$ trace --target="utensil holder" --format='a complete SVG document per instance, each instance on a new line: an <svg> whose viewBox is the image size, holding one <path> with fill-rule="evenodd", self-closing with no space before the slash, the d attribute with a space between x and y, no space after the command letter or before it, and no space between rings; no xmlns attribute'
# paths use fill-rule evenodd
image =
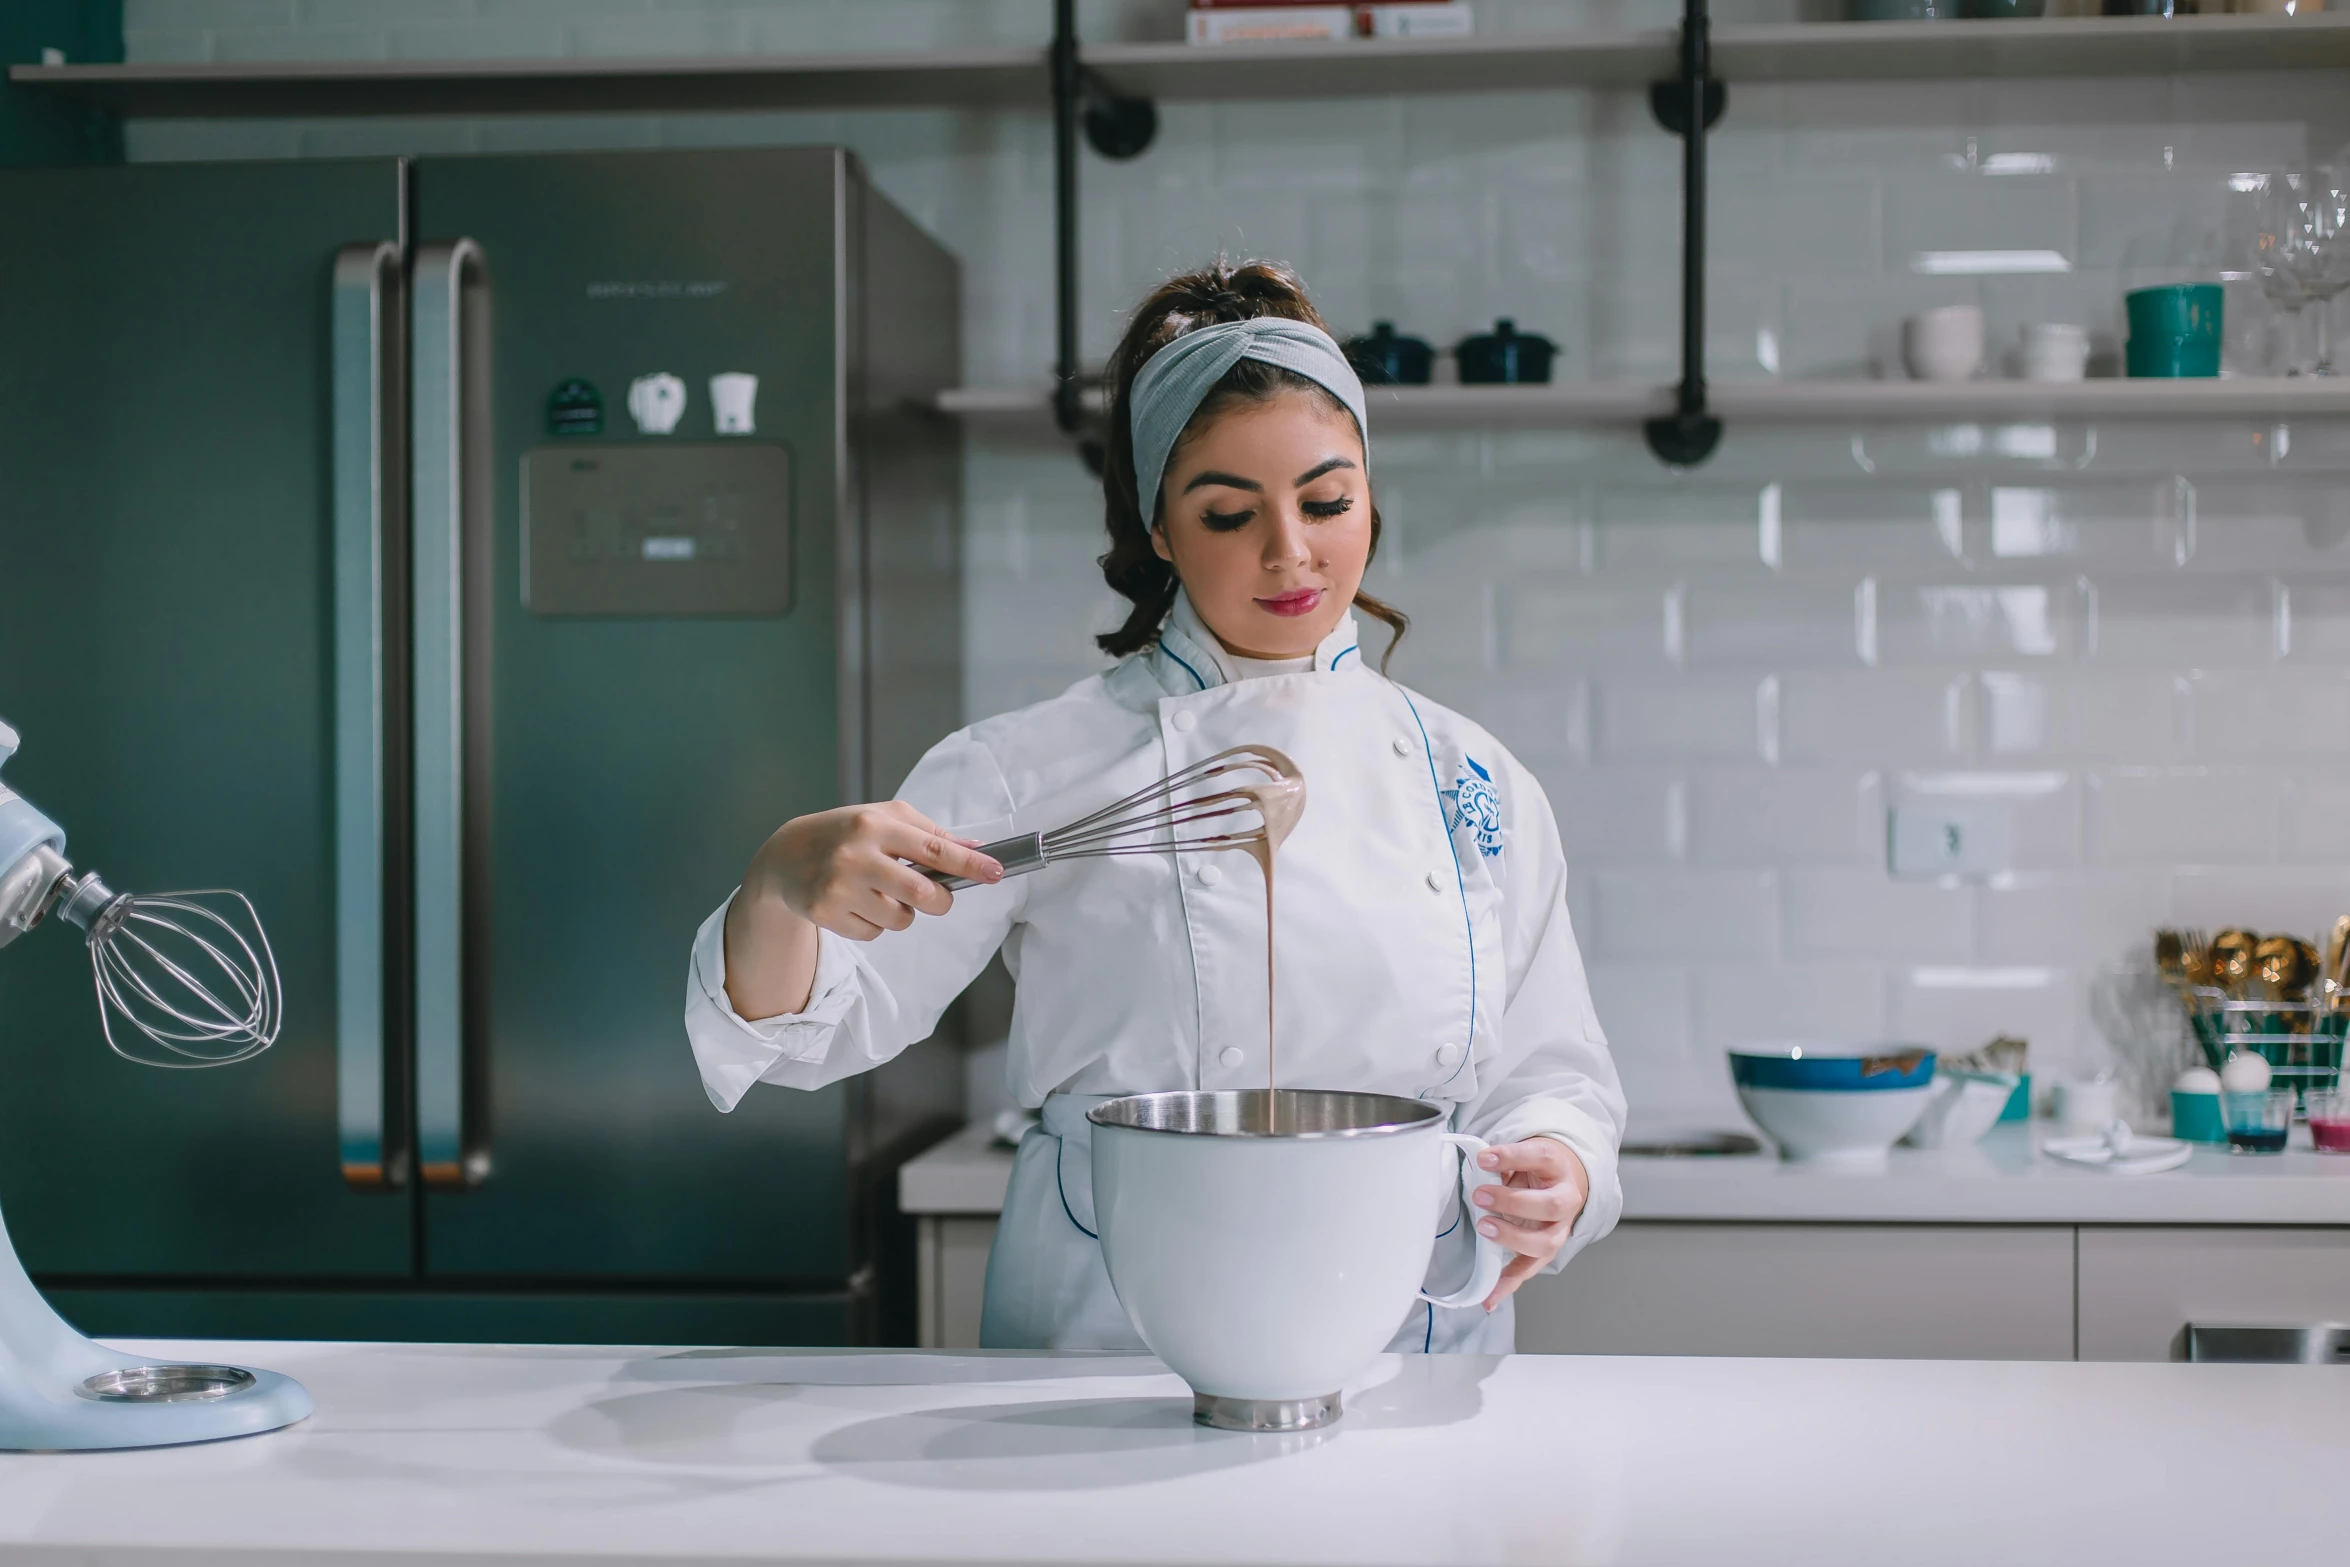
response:
<svg viewBox="0 0 2350 1567"><path fill-rule="evenodd" d="M2181 992L2194 1034L2211 1068L2222 1069L2229 1055L2239 1051L2257 1054L2268 1062L2275 1087L2296 1090L2298 1115L2306 1115L2308 1093L2338 1087L2346 1034L2350 1034L2350 994L2329 988L2322 994L2301 1000L2234 998L2216 987L2188 987Z"/></svg>

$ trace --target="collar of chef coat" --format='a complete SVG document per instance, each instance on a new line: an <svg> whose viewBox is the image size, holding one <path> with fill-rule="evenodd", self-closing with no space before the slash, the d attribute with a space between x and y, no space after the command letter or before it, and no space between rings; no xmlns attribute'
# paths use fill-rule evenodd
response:
<svg viewBox="0 0 2350 1567"><path fill-rule="evenodd" d="M1240 678L1216 637L1201 620L1186 594L1180 588L1152 655L1162 686L1174 694L1204 691ZM1350 609L1315 649L1313 669L1319 673L1358 666L1360 660L1358 626Z"/></svg>

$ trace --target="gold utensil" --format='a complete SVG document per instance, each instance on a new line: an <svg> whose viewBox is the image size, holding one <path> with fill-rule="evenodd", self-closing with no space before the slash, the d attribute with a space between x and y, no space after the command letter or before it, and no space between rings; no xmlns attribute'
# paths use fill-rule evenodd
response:
<svg viewBox="0 0 2350 1567"><path fill-rule="evenodd" d="M2251 954L2251 980L2257 986L2261 999L2298 999L2304 996L2316 971L2315 951L2308 944L2287 936L2269 936L2257 942Z"/></svg>
<svg viewBox="0 0 2350 1567"><path fill-rule="evenodd" d="M2214 982L2235 998L2242 998L2247 983L2253 978L2254 952L2259 939L2255 933L2238 928L2221 929L2212 939L2211 946Z"/></svg>
<svg viewBox="0 0 2350 1567"><path fill-rule="evenodd" d="M2327 940L2323 965L2323 975L2339 990L2350 986L2350 974L2345 974L2345 963L2350 961L2350 913L2337 918Z"/></svg>
<svg viewBox="0 0 2350 1567"><path fill-rule="evenodd" d="M2207 935L2200 927L2188 927L2180 932L2183 971L2187 985L2192 988L2210 988L2215 982L2211 944Z"/></svg>
<svg viewBox="0 0 2350 1567"><path fill-rule="evenodd" d="M2175 990L2186 983L2184 947L2180 932L2164 928L2156 930L2154 938L2154 960L2161 978Z"/></svg>

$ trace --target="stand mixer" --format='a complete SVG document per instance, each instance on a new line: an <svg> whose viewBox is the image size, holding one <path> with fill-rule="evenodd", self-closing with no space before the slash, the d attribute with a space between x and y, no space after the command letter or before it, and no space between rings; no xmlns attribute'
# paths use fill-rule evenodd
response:
<svg viewBox="0 0 2350 1567"><path fill-rule="evenodd" d="M275 961L256 914L241 893L214 891L151 896L116 893L93 871L77 871L64 857L65 835L59 826L0 782L0 948L53 913L85 933L104 1036L115 1053L143 1065L190 1068L230 1065L260 1055L277 1037L283 997ZM313 1403L299 1383L274 1372L221 1365L149 1363L87 1340L56 1315L28 1278L0 1221L0 1450L114 1449L190 1443L277 1429L309 1415ZM0 765L17 750L17 732L0 721Z"/></svg>

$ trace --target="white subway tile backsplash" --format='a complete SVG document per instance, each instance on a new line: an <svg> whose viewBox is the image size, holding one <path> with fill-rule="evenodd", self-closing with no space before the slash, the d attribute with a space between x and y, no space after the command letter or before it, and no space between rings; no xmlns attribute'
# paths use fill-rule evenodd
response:
<svg viewBox="0 0 2350 1567"><path fill-rule="evenodd" d="M2075 1060L2079 994L2075 976L2061 968L2030 965L1995 967L1920 965L1896 973L1891 986L1891 1031L1896 1039L1928 1045L1948 1054L1973 1050L2002 1035L2027 1041L2029 1066L2041 1083L2067 1075Z"/></svg>
<svg viewBox="0 0 2350 1567"><path fill-rule="evenodd" d="M2087 854L2092 864L2119 864L2272 861L2277 853L2277 780L2273 775L2245 768L2195 767L2111 767L2088 773L2085 805Z"/></svg>
<svg viewBox="0 0 2350 1567"><path fill-rule="evenodd" d="M1595 924L1586 927L1598 956L1606 960L1707 961L1768 958L1776 949L1776 875L1768 870L1701 870L1660 867L1602 867L1582 878L1595 889Z"/></svg>
<svg viewBox="0 0 2350 1567"><path fill-rule="evenodd" d="M1718 585L1690 584L1685 595L1686 662L1694 668L1779 669L1794 667L1855 667L1873 660L1873 647L1862 632L1857 607L1862 591L1850 582L1761 581Z"/></svg>
<svg viewBox="0 0 2350 1567"><path fill-rule="evenodd" d="M1972 754L1977 696L1972 677L1921 671L1854 671L1841 673L1797 671L1784 677L1779 688L1779 735L1783 759L1790 764L1840 762L1867 764L1933 763L1965 758Z"/></svg>
<svg viewBox="0 0 2350 1567"><path fill-rule="evenodd" d="M1727 1076L1723 1053L1737 1045L1786 1040L1868 1041L1887 1039L1888 1013L1885 975L1880 965L1860 963L1781 962L1765 964L1714 961L1698 972L1695 987L1694 1049L1702 1066L1712 1061Z"/></svg>
<svg viewBox="0 0 2350 1567"><path fill-rule="evenodd" d="M2155 576L2099 574L2088 579L2084 599L2093 603L2094 622L2083 648L2101 663L2153 665L2172 668L2269 663L2283 653L2285 585L2271 577L2231 574Z"/></svg>
<svg viewBox="0 0 2350 1567"><path fill-rule="evenodd" d="M1758 731L1764 720L1766 702L1754 678L1724 675L1693 676L1653 679L1606 679L1597 683L1594 744L1597 755L1609 761L1656 761L1680 759L1750 759L1759 755L1767 742Z"/></svg>
<svg viewBox="0 0 2350 1567"><path fill-rule="evenodd" d="M1500 586L1504 647L1512 667L1579 673L1598 671L1643 671L1662 675L1674 663L1666 638L1667 605L1672 589L1608 578L1559 581L1529 576L1514 579Z"/></svg>
<svg viewBox="0 0 2350 1567"><path fill-rule="evenodd" d="M2337 771L2289 773L2280 784L2280 853L2285 860L2350 865L2350 776ZM2343 877L2346 895L2350 897L2350 872Z"/></svg>
<svg viewBox="0 0 2350 1567"><path fill-rule="evenodd" d="M1793 958L1832 959L1867 958L1964 962L1972 956L1975 888L1953 884L1893 881L1880 869L1790 869L1781 872L1783 937L1786 954Z"/></svg>
<svg viewBox="0 0 2350 1567"><path fill-rule="evenodd" d="M1688 782L1676 769L1591 767L1544 773L1541 778L1557 819L1570 863L1605 864L1669 864L1685 857Z"/></svg>
<svg viewBox="0 0 2350 1567"><path fill-rule="evenodd" d="M2045 966L2085 953L2090 961L2141 948L2153 928L2169 921L2170 879L2167 868L2149 867L2136 869L2019 872L1995 879L1977 894L1977 956L1980 963L1996 967Z"/></svg>
<svg viewBox="0 0 2350 1567"><path fill-rule="evenodd" d="M1879 657L1887 667L2062 658L2072 652L2078 608L2074 586L2070 581L2013 581L2002 583L1955 580L1922 583L1888 578L1878 584L1875 595Z"/></svg>
<svg viewBox="0 0 2350 1567"><path fill-rule="evenodd" d="M2339 757L2350 753L2350 670L2339 668L2267 668L2263 669L2200 670L2182 678L2187 754L2198 759L2231 763L2280 758Z"/></svg>
<svg viewBox="0 0 2350 1567"><path fill-rule="evenodd" d="M2340 865L2291 864L2264 868L2184 866L2173 873L2170 906L2176 923L2212 929L2233 924L2264 932L2292 933L2316 940L2344 911L2350 911L2350 869Z"/></svg>
<svg viewBox="0 0 2350 1567"><path fill-rule="evenodd" d="M1690 774L1690 856L1702 864L1806 864L1881 865L1884 856L1885 806L1881 775L1871 771L1755 767L1733 769L1708 767Z"/></svg>
<svg viewBox="0 0 2350 1567"><path fill-rule="evenodd" d="M1891 781L1891 804L1966 802L1995 806L2007 815L2009 832L2009 871L2076 866L2082 858L2082 795L2079 777L2064 771L1954 771L1901 773Z"/></svg>

